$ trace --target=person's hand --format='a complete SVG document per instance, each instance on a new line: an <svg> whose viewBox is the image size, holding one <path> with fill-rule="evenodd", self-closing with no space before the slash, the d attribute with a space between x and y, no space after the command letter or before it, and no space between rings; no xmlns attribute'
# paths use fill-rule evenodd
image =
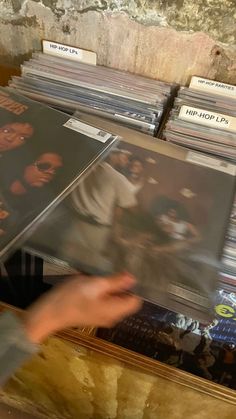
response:
<svg viewBox="0 0 236 419"><path fill-rule="evenodd" d="M68 327L90 326L97 327L111 327L126 317L138 311L141 307L141 300L137 297L127 294L127 292L133 288L135 281L131 275L127 274L121 274L106 278L101 277L90 278L85 276L76 277L54 288L29 308L26 312L24 319L24 326L29 340L35 343L39 343L52 333Z"/></svg>

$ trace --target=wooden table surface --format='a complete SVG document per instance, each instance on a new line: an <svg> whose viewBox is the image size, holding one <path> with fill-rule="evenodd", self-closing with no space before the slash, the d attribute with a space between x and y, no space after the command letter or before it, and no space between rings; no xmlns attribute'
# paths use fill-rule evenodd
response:
<svg viewBox="0 0 236 419"><path fill-rule="evenodd" d="M29 415L19 411L0 402L0 418L3 419L38 419L31 415Z"/></svg>

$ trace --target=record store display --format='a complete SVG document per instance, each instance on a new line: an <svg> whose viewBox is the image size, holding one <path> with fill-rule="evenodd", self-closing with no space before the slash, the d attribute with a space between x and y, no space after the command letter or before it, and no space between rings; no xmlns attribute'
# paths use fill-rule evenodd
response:
<svg viewBox="0 0 236 419"><path fill-rule="evenodd" d="M80 177L85 175L92 166L103 158L107 150L116 142L117 138L111 134L82 123L68 115L31 100L21 95L15 90L7 88L0 88L0 175L1 179L0 190L0 260L5 259L14 248L19 246L19 242L39 220L70 192L71 188L79 181Z"/></svg>
<svg viewBox="0 0 236 419"><path fill-rule="evenodd" d="M84 94L83 98L88 99L88 93L92 95L93 99L103 96L110 100L109 105L110 110L111 101L119 101L120 105L124 99L126 104L131 102L139 106L144 103L156 103L158 98L165 96L165 103L170 92L174 90L175 86L164 83L154 81L140 77L133 76L119 71L107 69L103 67L90 66L86 64L76 63L60 58L38 53L33 55L33 58L22 66L22 77L12 79L11 86L17 89L22 93L43 101L49 96L54 83L61 83L61 89L54 85L53 95L61 95L61 103L68 104L66 94L70 95L73 89ZM82 249L78 252L70 234L64 234L64 229L60 223L60 219L64 212L61 208L65 206L67 211L69 211L72 219L71 210L71 206L69 199L47 220L45 220L45 225L40 227L41 231L37 230L38 237L39 241L35 240L36 234L27 244L27 250L33 251L36 255L45 256L56 263L62 263L65 269L69 267L76 270L83 270L90 274L105 273L109 273L122 268L121 259L114 261L114 255L107 254L107 250L105 250L106 258L99 250L93 258L88 263L86 254L91 255L91 248ZM193 277L190 282L200 283L199 277L204 277L205 269L210 272L211 270L215 273L218 268L222 272L221 283L227 278L227 289L231 290L232 280L232 270L221 268L219 261L223 240L225 233L233 194L226 196L224 201L226 212L221 212L218 218L222 221L220 234L218 234L216 242L218 250L212 254L211 249L209 254L205 252L204 245L198 256L201 260L192 260L191 251L196 253L196 249L191 249L190 253L191 265L186 267L182 260L187 258L183 254L181 259L181 251L176 252L180 258L175 270L186 279L184 297L178 289L178 284L172 284L172 291L168 290L170 301L168 302L162 297L156 301L155 292L138 289L141 295L149 300L152 294L151 300L167 306L169 309L182 310L185 314L194 316L201 317L202 311L201 304L207 312L211 305L204 300L193 303L195 293L192 294L192 284L189 289L189 277ZM132 165L131 161L134 156L140 154L141 158L139 162L139 167L143 164L142 160L143 150L138 151L139 145L136 150L134 145L140 142L145 142L143 149L147 148L149 137L140 132L130 129L130 127L135 128L131 123L127 129L123 120L109 120L108 116L103 114L105 101L101 99L98 115L106 116L106 118L101 118L96 115L91 107L83 106L79 107L80 112L75 114L75 118L79 119L96 127L100 125L100 129L104 130L103 126L109 127L110 131L125 138L127 132L131 139L131 143L134 150L128 150L125 142L120 144L117 150L112 153L111 162L106 161L116 170L116 162L119 155L122 162L121 167L118 171L132 184L133 181L132 192L135 199L130 199L129 207L136 206L135 201L142 193L142 189L148 192L148 188L140 186L138 180L134 178L140 174L130 174L127 165ZM235 100L232 94L229 98L229 103L221 98L224 96L220 93L214 94L206 89L199 91L195 88L193 83L191 88L181 88L175 102L175 107L171 114L170 121L176 109L180 109L184 106L188 105L200 107L200 97L204 97L204 104L207 103L211 112L219 111L223 113L227 112L227 109L231 109L231 116L234 115L233 106L229 106ZM188 163L193 171L198 169L201 173L215 173L219 176L231 178L231 193L235 186L234 179L235 166L226 163L219 160L208 158L192 152L186 152ZM194 191L192 185L185 185L183 180L178 192L172 191L169 197L160 197L160 199L168 200L177 205L185 207L182 201L189 203L193 200L199 201L199 194ZM110 221L105 219L110 217L107 205L107 201L104 197L103 207L97 207L98 212L103 212L107 215L102 217L93 213L93 209L87 208L77 215L80 219L80 222L87 222L87 218L90 218L90 223L100 224L101 218L107 230L110 226ZM188 226L190 230L187 233L187 242L195 241L194 236L199 234L197 220L191 222L188 213L187 218L183 220L183 225ZM147 175L146 181L159 197L160 192L159 182L159 174L157 169L157 173L154 172ZM194 124L196 131L203 130L209 133L213 129L221 134L221 130L207 126L207 128L200 124ZM230 265L233 251L231 244L228 248L228 253L224 255L224 265ZM167 162L164 171L166 180L169 177L172 188L174 190L173 180L176 176L171 175ZM214 200L212 212L212 225L216 224L216 219L214 215L220 207ZM145 165L145 169L155 161L156 157L154 154L146 157ZM164 153L175 159L175 153L178 153L178 148L170 148L168 152L166 147ZM135 232L138 226L145 224L146 214L141 214L144 218L137 221L137 226L133 228ZM54 229L53 234L49 235L49 240L45 241L45 233L46 229ZM56 247L49 241L53 239L58 236L58 242L62 244ZM150 140L156 143L156 147L164 150L159 140ZM36 90L42 88L45 96L37 95ZM127 258L123 258L124 268L129 268ZM144 250L140 249L140 255L139 260L143 260ZM202 201L203 208L209 199L205 197ZM209 296L210 292L207 286L203 293ZM209 236L208 231L202 226L198 226L204 230L204 234ZM220 196L220 188L218 185L219 202L223 202ZM142 233L142 240L148 235L146 231ZM76 108L72 107L68 107L64 110L72 111ZM189 210L183 207L181 211L187 214ZM166 235L166 240L168 241L169 232L163 231ZM180 123L189 124L189 121L185 121L181 119ZM162 202L161 206L167 208L168 205ZM186 271L187 268L188 274L181 274L182 270ZM201 267L201 269L194 272L196 266ZM212 282L216 287L215 276ZM159 214L160 217L165 218L165 214ZM65 247L66 240L66 235L69 241ZM192 206L199 207L199 202ZM195 314L190 310L193 310L193 305L195 310ZM219 185L222 181L214 182ZM169 257L173 262L173 257L169 255ZM157 295L161 295L160 288ZM147 265L151 266L150 259ZM106 82L104 84L104 75L106 74L105 78ZM145 110L150 111L145 105ZM166 135L167 127L163 134ZM227 188L223 188L225 194ZM184 236L181 232L178 236ZM139 272L140 276L142 271L140 268ZM205 242L200 240L201 245ZM164 266L168 265L165 260ZM78 253L80 253L80 257L78 260ZM124 241L121 247L125 246ZM198 174L197 179L201 179ZM178 223L173 221L173 225ZM228 135L234 134L227 132ZM148 210L145 206L144 211ZM112 245L109 250L112 251ZM202 290L205 287L201 285ZM189 172L188 176L192 177ZM175 199L172 198L174 193ZM211 99L213 95L215 99ZM188 102L191 98L192 102ZM106 241L105 235L103 239ZM53 224L51 221L53 217ZM203 271L201 270L204 265ZM184 300L183 306L181 305ZM60 241L58 235L60 235Z"/></svg>
<svg viewBox="0 0 236 419"><path fill-rule="evenodd" d="M189 87L181 87L175 100L174 105L163 133L163 138L171 142L212 155L221 157L236 164L236 86L228 84L193 76ZM235 203L231 213L229 229L226 235L220 277L221 287L229 291L236 291L236 240Z"/></svg>
<svg viewBox="0 0 236 419"><path fill-rule="evenodd" d="M187 390L194 390L235 405L236 373L236 212L235 190L236 174L236 87L197 77L192 78L189 88L178 86L119 71L35 52L31 59L23 64L21 77L13 77L9 88L0 90L0 112L3 122L0 128L0 168L2 179L0 193L0 256L7 256L22 240L22 247L9 259L0 264L1 285L0 300L23 309L57 283L74 274L105 275L127 270L137 278L135 293L143 298L144 304L140 312L111 329L67 329L45 343L40 354L14 376L7 390L13 395L22 390L25 401L31 399L52 411L64 395L71 417L76 418L78 411L88 417L96 417L99 406L102 417L130 419L129 412L139 412L139 417L156 418L157 380L167 379L164 388L176 389L176 383ZM152 137L160 136L175 94L176 98L160 140ZM31 172L40 175L28 186ZM9 179L9 167L13 168ZM0 304L0 311L6 308Z"/></svg>
<svg viewBox="0 0 236 419"><path fill-rule="evenodd" d="M81 114L81 121L114 133L120 131L123 139L109 154L106 160L95 168L91 173L57 208L31 237L27 243L27 248L37 255L57 261L63 261L73 268L91 274L109 274L127 269L139 279L136 292L145 299L202 320L211 319L214 294L217 287L217 272L234 194L235 182L235 166L229 163L221 167L221 161L214 159L205 159L202 155L150 137L132 130L93 116L87 116L83 119Z"/></svg>
<svg viewBox="0 0 236 419"><path fill-rule="evenodd" d="M61 110L72 113L77 110L82 110L111 119L139 131L152 135L157 133L163 114L169 105L170 100L176 89L176 85L150 79L140 76L100 66L95 66L41 53L34 53L32 59L26 62L21 66L22 72L22 77L13 77L10 86L17 89L21 93L33 99L43 102Z"/></svg>

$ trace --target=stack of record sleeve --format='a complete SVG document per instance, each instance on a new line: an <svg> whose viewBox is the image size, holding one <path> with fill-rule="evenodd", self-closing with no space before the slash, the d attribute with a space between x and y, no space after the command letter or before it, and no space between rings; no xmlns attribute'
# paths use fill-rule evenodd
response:
<svg viewBox="0 0 236 419"><path fill-rule="evenodd" d="M162 134L162 138L173 143L206 153L207 154L217 156L230 161L236 164L236 86L224 83L193 76L189 87L181 87L175 100L174 105ZM236 199L235 199L230 220L224 248L220 278L222 287L227 290L235 292L236 288Z"/></svg>
<svg viewBox="0 0 236 419"><path fill-rule="evenodd" d="M230 292L236 292L236 198L235 200L231 215L225 243L223 256L222 263L222 271L220 277L220 281L222 288Z"/></svg>
<svg viewBox="0 0 236 419"><path fill-rule="evenodd" d="M163 138L173 143L234 161L236 161L236 87L222 83L218 83L219 86L223 86L221 90L217 87L217 82L199 78L193 77L189 87L180 87L167 123L163 132ZM196 80L205 81L205 83L196 84ZM225 85L228 87L226 91ZM209 83L215 83L215 85Z"/></svg>
<svg viewBox="0 0 236 419"><path fill-rule="evenodd" d="M32 59L22 64L22 77L13 77L9 87L15 88L22 94L34 99L45 103L65 112L72 113L77 110L84 111L113 120L136 130L144 132L150 135L157 135L164 115L176 90L176 85L151 79L121 71L72 61L64 58L52 56L42 53L34 53Z"/></svg>

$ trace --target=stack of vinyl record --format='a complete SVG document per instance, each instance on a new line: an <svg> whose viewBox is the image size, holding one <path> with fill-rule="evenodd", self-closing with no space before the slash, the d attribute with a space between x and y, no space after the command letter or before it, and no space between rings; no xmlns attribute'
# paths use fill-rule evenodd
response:
<svg viewBox="0 0 236 419"><path fill-rule="evenodd" d="M104 67L75 62L70 60L41 53L35 53L30 61L26 62L22 65L22 77L13 77L9 87L15 88L21 93L33 99L43 102L63 111L71 113L77 110L84 111L111 119L137 130L153 135L157 134L164 112L168 106L171 97L176 89L176 85L159 81Z"/></svg>
<svg viewBox="0 0 236 419"><path fill-rule="evenodd" d="M224 252L222 262L222 270L220 278L221 284L224 289L230 292L236 292L236 199L235 199L229 225L224 248Z"/></svg>
<svg viewBox="0 0 236 419"><path fill-rule="evenodd" d="M181 87L175 100L174 105L163 133L163 138L167 141L222 158L236 162L236 86L196 77L192 77L190 87ZM222 287L226 290L235 292L236 288L236 200L235 200L226 237L223 255L221 273L220 279Z"/></svg>
<svg viewBox="0 0 236 419"><path fill-rule="evenodd" d="M236 158L236 87L234 86L216 82L201 78L193 77L189 87L181 87L179 90L167 123L163 132L163 138L171 142L196 150L235 161Z"/></svg>

